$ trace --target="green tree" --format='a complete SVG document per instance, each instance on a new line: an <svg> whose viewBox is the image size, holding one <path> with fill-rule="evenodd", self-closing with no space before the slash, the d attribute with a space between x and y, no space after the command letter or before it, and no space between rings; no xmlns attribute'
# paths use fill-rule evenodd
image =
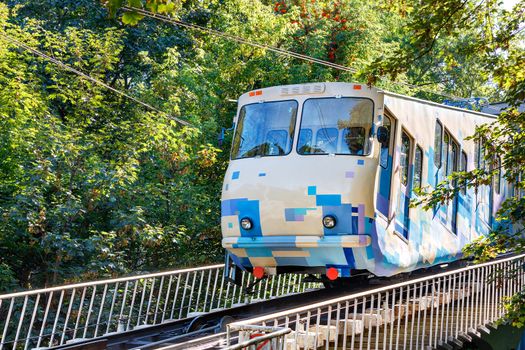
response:
<svg viewBox="0 0 525 350"><path fill-rule="evenodd" d="M162 268L177 265L195 265L217 260L219 256L217 219L211 214L217 212L220 182L209 182L204 180L216 178L217 149L207 144L205 137L193 128L182 128L166 115L153 114L101 87L63 70L18 48L2 36L0 56L1 79L0 136L1 173L0 178L0 243L3 289L12 286L13 278L23 287L53 284L66 280L92 278L103 275ZM174 114L178 111L177 96L168 96L172 103L167 103L148 91L154 82L133 68L136 61L150 67L146 53L122 53L131 46L126 30L118 30L110 26L88 21L75 22L74 17L63 16L64 22L42 19L27 19L27 13L40 10L37 2L11 8L1 5L2 32L44 52L104 82L133 95L138 95Z"/></svg>

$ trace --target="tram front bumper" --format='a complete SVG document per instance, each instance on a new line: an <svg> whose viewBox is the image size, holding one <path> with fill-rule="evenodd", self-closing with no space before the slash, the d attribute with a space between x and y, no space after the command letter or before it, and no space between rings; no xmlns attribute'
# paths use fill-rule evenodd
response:
<svg viewBox="0 0 525 350"><path fill-rule="evenodd" d="M226 249L234 249L239 248L243 249L258 248L274 249L293 248L351 248L366 247L371 244L371 237L368 235L357 235L322 236L264 236L242 237L225 237L222 241L222 246Z"/></svg>
<svg viewBox="0 0 525 350"><path fill-rule="evenodd" d="M237 265L246 267L257 266L266 268L290 266L311 268L316 267L326 268L332 266L345 269L345 274L349 276L349 271L355 267L354 249L371 249L371 237L367 235L342 235L340 236L272 236L236 237L224 237L221 244L232 254L232 258Z"/></svg>

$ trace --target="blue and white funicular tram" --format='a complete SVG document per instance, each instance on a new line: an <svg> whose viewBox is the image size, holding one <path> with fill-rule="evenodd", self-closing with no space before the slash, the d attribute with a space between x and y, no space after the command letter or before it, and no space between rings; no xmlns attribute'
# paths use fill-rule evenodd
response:
<svg viewBox="0 0 525 350"><path fill-rule="evenodd" d="M230 162L224 181L222 195L222 243L236 266L253 272L256 277L290 271L325 274L331 279L349 276L362 269L378 276L386 276L459 259L463 246L481 234L488 232L494 213L505 196L506 190L489 185L478 190L477 196L473 191L462 189L450 203L429 211L409 207L415 188L428 185L434 186L452 172L477 167L479 155L473 142L463 140L474 132L475 125L492 121L493 116L385 92L365 85L348 83L316 83L272 87L249 92L240 97Z"/></svg>

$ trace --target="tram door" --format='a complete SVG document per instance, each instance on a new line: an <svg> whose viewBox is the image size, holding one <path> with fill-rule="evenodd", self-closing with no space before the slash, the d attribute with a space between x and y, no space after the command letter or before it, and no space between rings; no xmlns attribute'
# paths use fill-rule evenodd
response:
<svg viewBox="0 0 525 350"><path fill-rule="evenodd" d="M377 207L379 212L389 219L391 203L392 181L393 157L393 151L395 143L395 124L396 122L394 118L387 115L384 115L383 126L387 129L389 137L387 141L381 144L380 159L379 188L377 196Z"/></svg>
<svg viewBox="0 0 525 350"><path fill-rule="evenodd" d="M412 189L412 176L411 159L413 152L414 142L405 130L401 130L401 136L399 152L399 190L397 196L395 231L408 239L408 233L410 221L409 219L410 201Z"/></svg>

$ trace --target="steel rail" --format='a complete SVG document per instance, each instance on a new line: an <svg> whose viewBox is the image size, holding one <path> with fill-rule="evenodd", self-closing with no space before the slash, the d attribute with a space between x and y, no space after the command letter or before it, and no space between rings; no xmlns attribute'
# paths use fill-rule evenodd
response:
<svg viewBox="0 0 525 350"><path fill-rule="evenodd" d="M220 347L223 342L225 341L226 337L226 332L216 333L217 334L208 335L198 338L187 341L181 344L171 344L161 347L157 348L157 350L184 350L193 348L204 349L208 349L213 348Z"/></svg>

